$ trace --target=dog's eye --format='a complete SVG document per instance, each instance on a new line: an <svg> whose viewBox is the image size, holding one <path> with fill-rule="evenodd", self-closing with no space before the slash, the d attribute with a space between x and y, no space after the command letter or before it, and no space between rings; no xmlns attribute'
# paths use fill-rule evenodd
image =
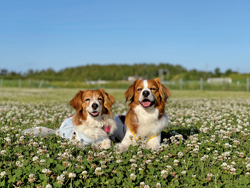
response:
<svg viewBox="0 0 250 188"><path fill-rule="evenodd" d="M102 101L102 98L98 98L99 101Z"/></svg>
<svg viewBox="0 0 250 188"><path fill-rule="evenodd" d="M138 88L137 91L141 91L142 89L143 88Z"/></svg>
<svg viewBox="0 0 250 188"><path fill-rule="evenodd" d="M85 99L86 102L91 100L89 99Z"/></svg>
<svg viewBox="0 0 250 188"><path fill-rule="evenodd" d="M154 91L155 90L157 89L155 88L150 88L150 90Z"/></svg>

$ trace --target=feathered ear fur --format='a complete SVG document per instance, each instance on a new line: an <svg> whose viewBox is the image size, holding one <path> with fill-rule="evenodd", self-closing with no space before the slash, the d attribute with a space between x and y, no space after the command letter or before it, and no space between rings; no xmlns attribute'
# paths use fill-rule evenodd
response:
<svg viewBox="0 0 250 188"><path fill-rule="evenodd" d="M105 92L104 89L100 89L101 92L104 98L104 106L106 110L107 110L109 114L113 114L111 112L111 108L112 106L115 102L115 98L111 95Z"/></svg>
<svg viewBox="0 0 250 188"><path fill-rule="evenodd" d="M83 101L82 100L82 96L84 92L85 91L79 91L75 96L70 102L70 105L74 108L75 108L77 112L80 112L82 109L82 105Z"/></svg>
<svg viewBox="0 0 250 188"><path fill-rule="evenodd" d="M161 83L159 79L160 78L155 78L154 80L157 84L159 88L159 93L163 102L167 102L167 100L170 96L170 92L167 87L166 87L162 84Z"/></svg>
<svg viewBox="0 0 250 188"><path fill-rule="evenodd" d="M139 82L139 80L138 78L128 89L125 93L125 95L126 101L124 102L130 101L133 102L134 98L135 90L135 86L138 80Z"/></svg>

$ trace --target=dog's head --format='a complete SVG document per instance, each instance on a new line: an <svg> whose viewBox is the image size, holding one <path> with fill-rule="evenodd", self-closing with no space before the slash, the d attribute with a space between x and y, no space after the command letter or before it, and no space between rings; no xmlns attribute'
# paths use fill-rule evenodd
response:
<svg viewBox="0 0 250 188"><path fill-rule="evenodd" d="M97 89L99 90L91 90L79 91L74 98L70 101L70 105L76 109L77 113L81 114L81 117L85 120L87 119L88 113L91 117L96 118L100 117L104 114L107 114L112 115L111 110L111 108L115 101L115 98L111 95L107 93L102 89Z"/></svg>
<svg viewBox="0 0 250 188"><path fill-rule="evenodd" d="M169 98L170 94L170 92L165 86L161 84L160 80L157 77L156 79L148 80L141 80L137 79L128 89L125 93L126 101L131 101L130 106L133 108L137 106L137 105L141 105L145 110L152 108L158 108L162 116L163 114L164 108L168 98Z"/></svg>

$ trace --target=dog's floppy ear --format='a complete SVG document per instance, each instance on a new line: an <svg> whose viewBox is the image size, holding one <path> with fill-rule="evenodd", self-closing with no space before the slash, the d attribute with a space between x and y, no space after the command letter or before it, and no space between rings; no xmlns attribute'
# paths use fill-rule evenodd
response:
<svg viewBox="0 0 250 188"><path fill-rule="evenodd" d="M70 106L71 106L76 109L77 112L80 112L82 109L82 105L83 101L82 100L82 96L84 92L85 91L79 91L75 96L70 102Z"/></svg>
<svg viewBox="0 0 250 188"><path fill-rule="evenodd" d="M162 101L167 102L167 100L170 96L170 92L167 87L166 87L162 84L161 83L159 79L160 78L155 78L154 80L157 84L159 88L159 93L161 97Z"/></svg>
<svg viewBox="0 0 250 188"><path fill-rule="evenodd" d="M124 102L130 101L133 102L135 91L135 86L137 82L139 79L137 79L128 89L125 93L125 95L126 101Z"/></svg>
<svg viewBox="0 0 250 188"><path fill-rule="evenodd" d="M104 89L100 89L101 92L104 98L104 106L110 115L111 113L111 108L112 106L115 102L115 98L111 95L105 92Z"/></svg>

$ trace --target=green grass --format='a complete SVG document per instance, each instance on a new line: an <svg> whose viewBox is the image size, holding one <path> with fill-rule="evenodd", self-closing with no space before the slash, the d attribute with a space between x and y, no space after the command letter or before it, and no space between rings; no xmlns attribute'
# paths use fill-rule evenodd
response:
<svg viewBox="0 0 250 188"><path fill-rule="evenodd" d="M75 95L79 90L85 90L80 88L72 89L62 89L44 88L38 89L16 88L0 88L0 101L12 101L24 103L28 103L33 102L37 103L46 102L69 102ZM211 91L189 90L171 90L171 96L169 100L177 98L209 98L207 99L216 98L250 98L250 92L228 91ZM105 89L105 91L113 95L116 99L116 101L124 102L125 98L124 94L126 90L124 89Z"/></svg>
<svg viewBox="0 0 250 188"><path fill-rule="evenodd" d="M34 137L30 135L22 136L21 131L27 127L44 126L55 129L59 127L64 119L73 114L74 110L69 106L69 102L80 89L34 89L12 88L0 88L0 187L50 187L49 185L56 187L120 187L137 188L144 187L143 184L152 187L183 187L217 187L250 187L250 120L249 116L250 110L250 102L249 93L244 92L188 91L171 90L172 95L166 107L166 112L170 118L166 128L162 133L162 138L165 142L158 151L143 150L142 145L131 147L126 151L121 153L116 150L113 143L111 148L106 151L100 151L89 146L83 149L77 147L66 140L54 135L43 137ZM113 94L118 102L113 107L113 112L115 116L127 110L124 100L124 89L106 89L107 92ZM101 166L101 174L96 173ZM69 176L73 172L75 178Z"/></svg>

